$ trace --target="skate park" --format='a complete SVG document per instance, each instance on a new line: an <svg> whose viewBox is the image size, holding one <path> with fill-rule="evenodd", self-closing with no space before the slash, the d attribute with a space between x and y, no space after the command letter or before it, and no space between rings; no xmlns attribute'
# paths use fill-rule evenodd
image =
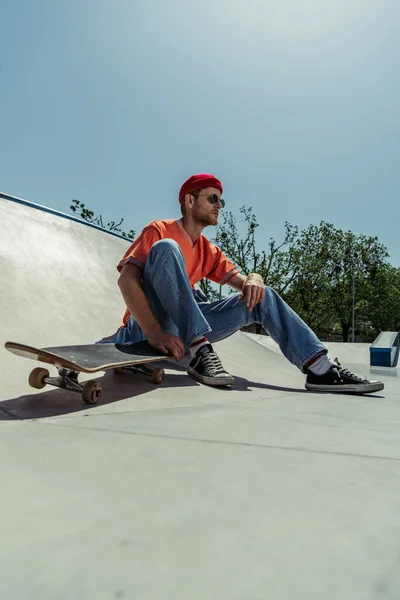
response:
<svg viewBox="0 0 400 600"><path fill-rule="evenodd" d="M130 375L100 374L104 394L98 406L84 405L79 394L50 387L33 391L27 379L36 362L11 355L3 346L9 340L39 347L91 343L116 331L125 309L117 284L117 264L130 242L76 218L0 193L1 239L0 247L1 389L0 399L2 508L0 579L1 596L9 599L91 597L95 598L192 599L214 598L333 599L398 599L400 592L400 521L397 502L400 495L399 366L370 366L370 344L327 344L331 354L356 372L385 383L384 391L364 396L313 394L304 390L304 375L287 362L271 338L241 332L218 344L217 351L236 381L232 389L217 389L200 385L187 376L184 363L165 363L166 378L160 386Z"/></svg>

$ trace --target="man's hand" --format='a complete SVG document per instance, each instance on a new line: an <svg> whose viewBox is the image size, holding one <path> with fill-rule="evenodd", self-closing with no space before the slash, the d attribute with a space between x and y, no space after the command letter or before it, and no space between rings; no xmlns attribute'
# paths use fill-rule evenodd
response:
<svg viewBox="0 0 400 600"><path fill-rule="evenodd" d="M177 361L181 360L185 353L185 348L182 342L178 337L168 333L162 330L161 327L155 327L151 332L147 333L147 338L150 345L161 352L165 354L171 353Z"/></svg>
<svg viewBox="0 0 400 600"><path fill-rule="evenodd" d="M242 294L240 299L244 298L246 302L246 306L250 312L253 310L255 306L263 300L265 295L265 286L262 278L259 274L255 273L250 273L246 278L243 284L242 290Z"/></svg>

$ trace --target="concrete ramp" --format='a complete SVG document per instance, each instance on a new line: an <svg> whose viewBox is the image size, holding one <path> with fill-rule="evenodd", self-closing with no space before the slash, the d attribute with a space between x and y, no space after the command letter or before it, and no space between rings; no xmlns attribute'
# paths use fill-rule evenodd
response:
<svg viewBox="0 0 400 600"><path fill-rule="evenodd" d="M1 283L0 304L1 327L0 332L0 373L3 396L28 390L22 383L33 366L34 362L18 360L4 350L4 343L9 340L39 347L80 343L90 343L115 331L122 321L124 306L117 284L116 266L128 244L126 240L90 226L84 222L0 194L0 279Z"/></svg>
<svg viewBox="0 0 400 600"><path fill-rule="evenodd" d="M7 339L38 345L88 343L112 332L118 327L124 308L118 291L116 265L126 247L126 241L72 219L4 196L0 197L0 370L0 597L9 600L68 600L72 598L163 600L257 600L397 600L400 596L400 520L398 506L400 494L400 411L398 369L380 369L378 376L386 381L384 393L362 397L308 393L304 388L304 375L287 362L269 340L265 347L253 337L240 332L217 346L225 367L236 376L232 390L204 387L187 376L184 364L165 363L168 374L162 387L127 375L99 374L105 394L99 406L84 407L78 394L57 389L31 390L26 377L35 363L9 354L2 347ZM368 373L367 367L360 348L357 370Z"/></svg>

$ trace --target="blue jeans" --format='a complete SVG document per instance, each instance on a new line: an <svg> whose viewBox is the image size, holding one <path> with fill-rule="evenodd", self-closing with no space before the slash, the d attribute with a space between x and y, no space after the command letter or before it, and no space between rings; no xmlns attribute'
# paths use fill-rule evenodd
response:
<svg viewBox="0 0 400 600"><path fill-rule="evenodd" d="M254 323L260 323L273 340L277 342L284 356L293 364L303 371L306 364L315 356L327 352L326 348L318 339L313 332L273 289L266 285L264 300L249 311L239 293L224 299L210 302L200 293L192 289L186 271L185 260L178 244L172 239L163 239L153 245L147 259L143 274L143 287L153 313L163 329L169 333L178 336L188 349L193 340L201 336L206 336L212 344L230 336L244 326ZM114 337L107 338L107 343L130 344L145 340L145 335L131 315L126 327L121 328Z"/></svg>

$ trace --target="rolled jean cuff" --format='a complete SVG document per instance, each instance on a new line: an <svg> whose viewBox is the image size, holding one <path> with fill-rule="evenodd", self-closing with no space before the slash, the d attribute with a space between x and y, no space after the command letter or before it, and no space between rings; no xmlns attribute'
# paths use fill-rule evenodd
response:
<svg viewBox="0 0 400 600"><path fill-rule="evenodd" d="M207 334L211 332L212 331L210 327L206 328L208 329L203 330L196 334L193 334L190 338L188 343L187 344L188 349L191 346L195 339L196 339L202 336L207 337Z"/></svg>
<svg viewBox="0 0 400 600"><path fill-rule="evenodd" d="M302 368L302 372L306 374L307 374L308 370L308 369L307 365L316 357L328 354L328 350L325 346L321 345L320 349L316 351L313 351L313 352L309 357L304 360Z"/></svg>

